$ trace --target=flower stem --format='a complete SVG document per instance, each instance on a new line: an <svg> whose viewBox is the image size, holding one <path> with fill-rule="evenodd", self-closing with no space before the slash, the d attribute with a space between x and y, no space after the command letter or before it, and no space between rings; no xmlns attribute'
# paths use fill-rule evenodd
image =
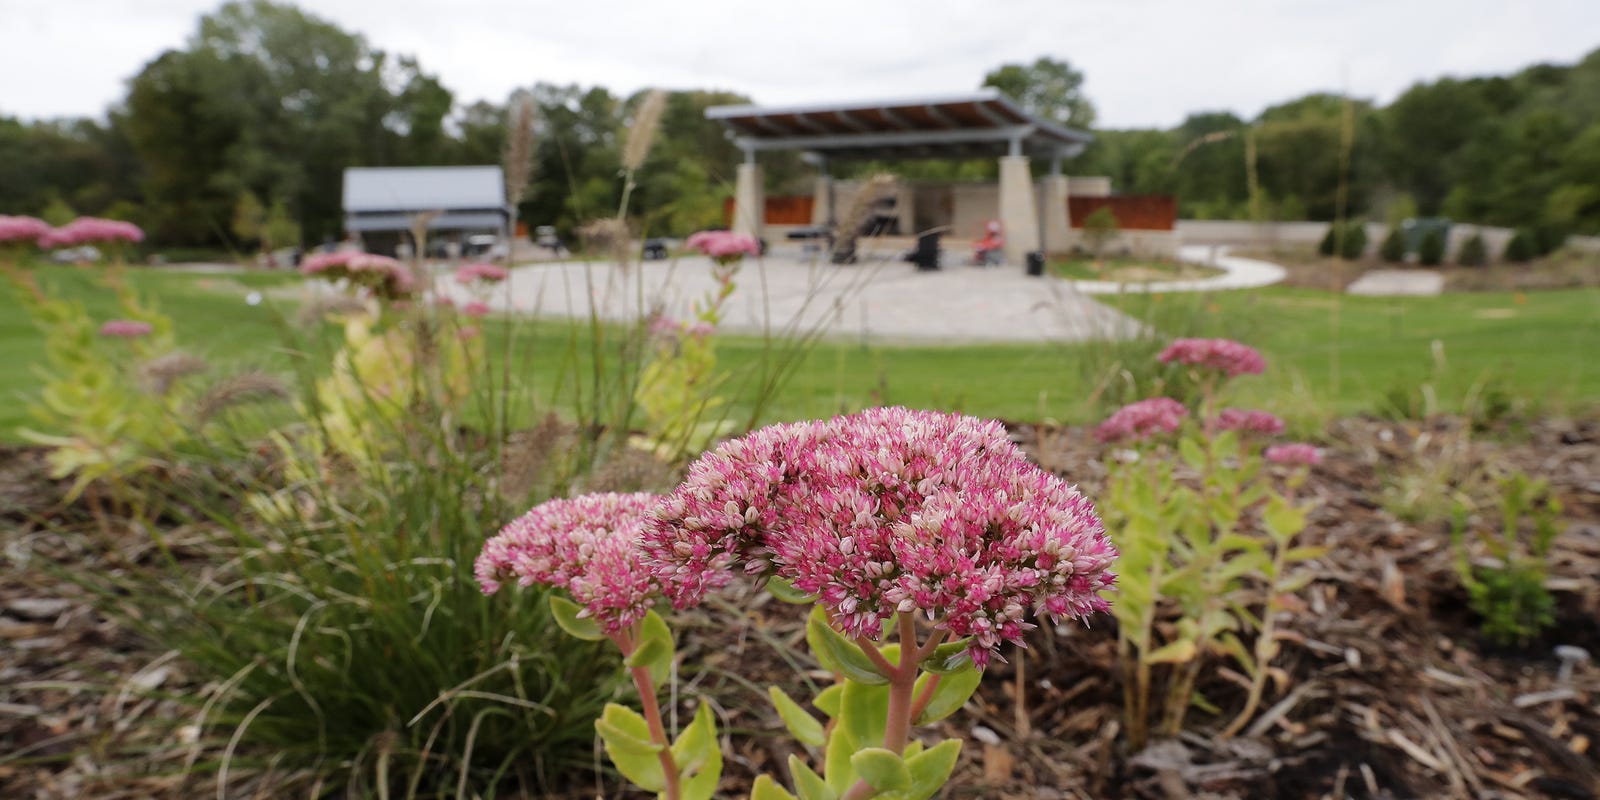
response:
<svg viewBox="0 0 1600 800"><path fill-rule="evenodd" d="M639 693L642 708L653 743L662 745L658 755L665 779L665 787L661 795L668 800L680 800L681 794L679 771L662 718L656 695L656 689L648 667L641 666L628 669ZM631 656L638 638L637 626L632 636L614 636L613 639L623 651L624 657Z"/></svg>

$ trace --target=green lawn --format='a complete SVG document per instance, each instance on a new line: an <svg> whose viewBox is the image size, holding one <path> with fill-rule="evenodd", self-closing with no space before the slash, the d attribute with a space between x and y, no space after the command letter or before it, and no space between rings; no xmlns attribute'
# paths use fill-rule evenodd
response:
<svg viewBox="0 0 1600 800"><path fill-rule="evenodd" d="M1504 293L1461 294L1430 298L1346 298L1312 290L1274 288L1212 295L1129 295L1104 299L1168 335L1230 336L1259 347L1269 356L1269 373L1237 382L1238 401L1312 415L1370 410L1391 387L1415 389L1426 381L1446 408L1457 407L1475 384L1488 379L1544 408L1558 410L1600 402L1600 290L1568 290L1515 295ZM1050 344L866 347L854 342L823 342L800 355L792 379L766 415L770 419L799 419L882 403L944 408L1016 420L1049 418L1086 421L1102 413L1087 401L1095 382L1082 363L1105 363L1113 349L1103 344ZM297 284L299 277L282 272L219 276L141 269L130 272L130 279L174 318L185 346L217 362L243 362L285 368L283 315L292 320L293 304L246 304L248 291ZM574 367L587 376L590 333L586 323L492 321L488 327L490 353L499 353L502 337L515 332L515 368L523 380L528 416L570 403ZM4 283L0 287L0 440L15 440L14 428L24 420L43 341ZM765 344L755 337L723 337L718 356L731 375L728 393L736 396L768 360ZM83 300L97 317L114 315L108 296L92 287L92 273L74 268L43 268L41 280Z"/></svg>

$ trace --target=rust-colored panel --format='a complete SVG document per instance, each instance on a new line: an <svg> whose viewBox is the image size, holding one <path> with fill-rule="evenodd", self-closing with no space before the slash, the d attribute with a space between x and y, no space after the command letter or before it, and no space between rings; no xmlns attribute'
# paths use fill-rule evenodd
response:
<svg viewBox="0 0 1600 800"><path fill-rule="evenodd" d="M1125 230L1144 230L1169 231L1174 229L1177 213L1175 197L1164 195L1117 195L1113 196L1075 196L1067 198L1071 224L1074 229L1081 229L1086 218L1100 209L1109 207L1117 219L1119 228Z"/></svg>
<svg viewBox="0 0 1600 800"><path fill-rule="evenodd" d="M815 199L807 194L802 196L774 196L765 198L764 223L771 225L811 225ZM729 197L724 199L724 223L731 227L735 204L734 198Z"/></svg>
<svg viewBox="0 0 1600 800"><path fill-rule="evenodd" d="M979 112L976 103L967 102L947 105L941 107L947 115L970 127L985 128L991 128L995 126Z"/></svg>

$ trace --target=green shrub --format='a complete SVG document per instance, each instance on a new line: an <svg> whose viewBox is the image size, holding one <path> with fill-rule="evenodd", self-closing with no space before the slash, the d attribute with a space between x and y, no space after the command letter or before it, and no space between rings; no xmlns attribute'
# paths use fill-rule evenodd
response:
<svg viewBox="0 0 1600 800"><path fill-rule="evenodd" d="M1482 632L1487 640L1502 645L1525 644L1555 623L1555 602L1545 585L1549 551L1559 531L1556 524L1561 508L1545 481L1531 479L1517 472L1497 482L1500 493L1500 529L1496 532L1486 526L1479 529L1476 536L1468 536L1473 521L1464 505L1456 506L1452 528L1457 574L1469 595L1471 608L1482 617ZM1475 562L1473 542L1477 542L1489 558Z"/></svg>
<svg viewBox="0 0 1600 800"><path fill-rule="evenodd" d="M1356 260L1360 258L1368 244L1364 223L1350 221L1341 226L1337 223L1331 224L1318 246L1318 253L1327 256L1337 255L1346 260Z"/></svg>
<svg viewBox="0 0 1600 800"><path fill-rule="evenodd" d="M1425 234L1419 246L1418 255L1419 262L1426 266L1438 266L1443 262L1446 252L1446 241L1443 231L1436 229L1430 229Z"/></svg>
<svg viewBox="0 0 1600 800"><path fill-rule="evenodd" d="M1119 235L1119 223L1110 206L1104 206L1087 216L1083 222L1083 236L1093 257L1099 258L1107 245Z"/></svg>
<svg viewBox="0 0 1600 800"><path fill-rule="evenodd" d="M1479 267L1486 266L1488 262L1488 254L1486 245L1480 233L1475 233L1464 243L1458 252L1456 259L1458 265L1466 267Z"/></svg>
<svg viewBox="0 0 1600 800"><path fill-rule="evenodd" d="M1340 253L1341 257L1346 260L1358 260L1362 257L1368 243L1368 239L1364 223L1359 222L1348 222L1346 226L1345 234L1341 242Z"/></svg>
<svg viewBox="0 0 1600 800"><path fill-rule="evenodd" d="M1391 227L1381 244L1379 253L1381 258L1388 263L1400 263L1404 261L1406 256L1405 236L1399 227Z"/></svg>
<svg viewBox="0 0 1600 800"><path fill-rule="evenodd" d="M1518 229L1507 243L1502 255L1502 260L1509 263L1527 263L1538 255L1534 233L1526 229Z"/></svg>
<svg viewBox="0 0 1600 800"><path fill-rule="evenodd" d="M1333 256L1337 248L1339 227L1336 223L1330 225L1318 246L1318 253L1325 256Z"/></svg>

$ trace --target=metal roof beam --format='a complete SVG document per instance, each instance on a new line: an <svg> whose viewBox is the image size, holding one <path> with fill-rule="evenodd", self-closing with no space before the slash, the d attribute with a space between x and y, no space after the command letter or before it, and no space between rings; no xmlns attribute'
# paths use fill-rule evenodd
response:
<svg viewBox="0 0 1600 800"><path fill-rule="evenodd" d="M925 145L933 146L985 142L1010 142L1022 140L1034 132L1033 125L1014 125L1002 128L958 131L908 131L809 136L792 136L780 138L760 138L748 137L740 139L739 146L748 151L797 150L828 150L883 147L892 148Z"/></svg>

